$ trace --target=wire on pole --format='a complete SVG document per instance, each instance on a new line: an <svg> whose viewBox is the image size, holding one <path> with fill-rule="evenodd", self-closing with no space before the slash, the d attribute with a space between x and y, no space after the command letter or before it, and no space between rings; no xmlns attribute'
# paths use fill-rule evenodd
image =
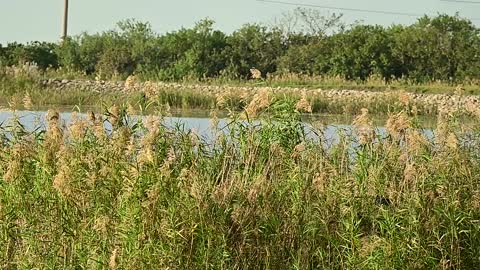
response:
<svg viewBox="0 0 480 270"><path fill-rule="evenodd" d="M391 15L398 15L414 17L418 17L425 16L422 14L411 13L403 12L394 12L390 11L374 10L368 9L346 8L330 6L313 4L305 4L289 2L272 0L257 0L258 2L262 2L280 4L296 6L302 6L309 7L322 8L334 10L349 11L359 12L370 13L384 14Z"/></svg>
<svg viewBox="0 0 480 270"><path fill-rule="evenodd" d="M459 3L475 4L480 4L480 1L476 1L460 0L439 0L443 2Z"/></svg>
<svg viewBox="0 0 480 270"><path fill-rule="evenodd" d="M365 9L351 8L347 8L332 6L312 4L297 3L275 0L256 0L257 2L261 2L279 4L295 6L300 7L304 7L321 8L333 10L348 11L368 13L384 14L389 15L396 15L414 17L419 17L428 16L428 14L422 14L402 12L398 12L378 10ZM467 18L472 21L476 21L480 20L480 18ZM439 0L442 1L466 1L468 0ZM479 2L467 1L473 3L480 3Z"/></svg>

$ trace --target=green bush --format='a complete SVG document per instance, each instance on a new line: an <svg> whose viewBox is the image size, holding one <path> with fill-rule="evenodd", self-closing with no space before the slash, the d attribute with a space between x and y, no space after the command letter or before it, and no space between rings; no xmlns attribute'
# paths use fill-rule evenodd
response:
<svg viewBox="0 0 480 270"><path fill-rule="evenodd" d="M191 28L185 28L160 35L152 31L150 24L131 20L119 22L116 29L96 34L84 33L58 44L35 42L24 45L13 43L0 48L0 65L8 66L30 62L36 62L41 69L61 67L75 73L99 76L106 79L115 78L125 78L133 73L145 80L168 80L179 81L187 79L206 80L210 78L249 79L251 67L261 70L262 75L292 73L304 75L340 77L347 80L363 82L375 75L385 82L400 80L418 83L441 81L452 84L476 82L480 77L480 30L470 21L457 16L439 15L435 17L422 17L414 24L407 26L395 25L387 27L376 25L354 25L347 27L340 22L341 15L326 18L317 13L304 11L293 13L304 25L302 29L288 28L296 20L269 27L258 24L246 24L229 35L214 29L214 21L207 19L201 21Z"/></svg>

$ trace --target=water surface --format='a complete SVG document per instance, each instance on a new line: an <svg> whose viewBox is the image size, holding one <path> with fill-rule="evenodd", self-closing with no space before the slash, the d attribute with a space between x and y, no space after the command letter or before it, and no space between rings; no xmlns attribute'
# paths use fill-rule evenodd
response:
<svg viewBox="0 0 480 270"><path fill-rule="evenodd" d="M343 115L308 115L303 118L305 125L305 130L309 138L315 138L316 136L313 130L320 126L323 127L324 142L330 145L336 143L339 139L339 134L353 135L353 129L351 123L354 117ZM188 110L186 111L174 111L170 117L165 117L163 124L168 128L179 127L187 131L194 129L200 136L207 140L212 140L214 135L211 126L211 121L208 111L200 110ZM7 129L12 125L12 120L16 120L24 126L26 130L30 131L46 129L46 111L0 111L0 128ZM73 114L72 112L60 112L61 124L66 127L71 123ZM385 118L377 117L374 121L377 133L381 134L385 134L385 128L381 127L386 120ZM228 118L220 116L219 121L219 129L226 131L230 122ZM432 123L425 120L424 124L429 127L423 130L428 137L434 136L431 129ZM104 123L107 132L111 130L111 125L107 122ZM141 116L135 116L130 120L135 121L141 119ZM86 118L86 114L76 113L78 117Z"/></svg>

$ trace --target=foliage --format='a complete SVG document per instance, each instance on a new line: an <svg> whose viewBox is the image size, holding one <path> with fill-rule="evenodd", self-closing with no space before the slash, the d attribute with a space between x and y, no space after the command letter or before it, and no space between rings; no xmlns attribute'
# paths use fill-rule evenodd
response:
<svg viewBox="0 0 480 270"><path fill-rule="evenodd" d="M282 34L277 30L269 31L267 27L254 24L244 26L240 29L236 31L229 37L228 42L229 46L226 53L230 57L229 62L228 71L238 76L245 78L249 76L251 68L258 68L263 74L272 73L277 69L276 64L278 57L284 53L285 47L282 41Z"/></svg>
<svg viewBox="0 0 480 270"><path fill-rule="evenodd" d="M21 65L27 63L36 63L40 68L45 69L49 67L54 68L58 68L58 57L56 53L55 54L56 45L52 43L42 42L35 41L30 43L24 44L14 43L10 43L4 48L0 43L0 66L11 66L19 64Z"/></svg>
<svg viewBox="0 0 480 270"><path fill-rule="evenodd" d="M403 76L411 78L418 81L441 80L446 81L452 81L478 77L478 68L480 61L480 55L478 50L480 42L480 31L470 21L462 19L457 16L440 15L434 18L423 17L415 24L405 28L397 26L392 28L394 31L392 37L394 41L392 45L392 54L399 62Z"/></svg>
<svg viewBox="0 0 480 270"><path fill-rule="evenodd" d="M191 79L206 80L210 78L249 79L251 67L260 70L264 79L269 74L295 73L302 75L339 77L353 81L365 81L372 77L378 77L388 83L398 80L420 83L441 81L452 84L477 82L480 77L480 30L470 21L457 16L441 15L434 17L423 17L410 26L394 25L387 27L376 25L364 25L356 24L347 26L341 22L341 15L324 16L319 11L299 8L287 14L270 27L259 24L247 24L230 34L215 30L213 20L204 19L191 28L185 28L160 35L154 32L149 24L132 20L119 22L116 29L94 34L84 33L75 37L71 37L59 44L35 42L24 45L13 43L0 48L0 66L10 66L27 62L36 62L41 69L61 67L72 72L105 79L123 79L135 73L145 80L165 80L178 81Z"/></svg>

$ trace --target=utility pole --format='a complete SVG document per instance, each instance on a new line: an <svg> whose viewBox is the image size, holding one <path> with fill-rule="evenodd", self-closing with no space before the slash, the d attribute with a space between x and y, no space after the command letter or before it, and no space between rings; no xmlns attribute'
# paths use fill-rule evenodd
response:
<svg viewBox="0 0 480 270"><path fill-rule="evenodd" d="M64 42L67 38L68 34L68 8L69 0L65 0L64 8L63 25L63 33L62 38Z"/></svg>

